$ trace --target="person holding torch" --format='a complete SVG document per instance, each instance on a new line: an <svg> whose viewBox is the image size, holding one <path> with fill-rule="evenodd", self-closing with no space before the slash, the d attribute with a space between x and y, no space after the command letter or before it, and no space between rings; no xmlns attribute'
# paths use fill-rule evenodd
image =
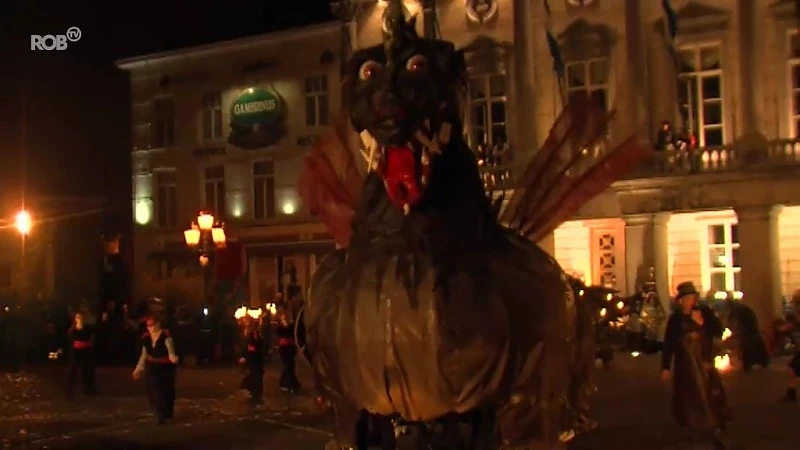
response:
<svg viewBox="0 0 800 450"><path fill-rule="evenodd" d="M260 404L263 400L263 383L264 367L263 338L260 329L259 319L261 315L261 309L248 311L243 320L247 330L245 337L245 342L238 362L246 367L246 374L241 384L241 388L249 391L251 404L255 405Z"/></svg>
<svg viewBox="0 0 800 450"><path fill-rule="evenodd" d="M142 336L142 351L137 365L133 372L133 379L139 379L144 373L146 381L148 398L160 425L171 423L174 416L175 388L177 356L173 339L167 330L162 330L160 322L151 316L146 319L147 332Z"/></svg>

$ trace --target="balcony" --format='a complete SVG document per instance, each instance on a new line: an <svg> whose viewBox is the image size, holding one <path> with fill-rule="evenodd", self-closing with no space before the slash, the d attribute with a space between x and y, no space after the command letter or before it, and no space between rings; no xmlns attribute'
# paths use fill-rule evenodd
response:
<svg viewBox="0 0 800 450"><path fill-rule="evenodd" d="M763 171L774 171L795 168L800 168L800 140L788 139L767 141L766 152L744 152L733 144L720 147L697 148L690 151L668 151L656 152L652 159L625 177L626 180L653 178L716 174L725 173ZM516 186L517 179L525 168L527 161L523 164L515 163L496 165L481 165L481 173L487 190L494 191L512 189ZM604 144L600 144L591 151L586 152L589 161L598 159L604 155Z"/></svg>

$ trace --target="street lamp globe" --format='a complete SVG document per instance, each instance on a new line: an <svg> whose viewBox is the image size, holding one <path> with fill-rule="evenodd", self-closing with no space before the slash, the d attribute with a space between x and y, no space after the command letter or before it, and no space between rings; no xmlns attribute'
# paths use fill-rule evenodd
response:
<svg viewBox="0 0 800 450"><path fill-rule="evenodd" d="M188 229L184 231L184 236L186 244L190 246L195 246L199 245L201 234L200 230L193 224L192 228Z"/></svg>
<svg viewBox="0 0 800 450"><path fill-rule="evenodd" d="M212 239L214 243L218 245L221 244L225 243L226 239L225 230L221 227L216 227L212 228Z"/></svg>
<svg viewBox="0 0 800 450"><path fill-rule="evenodd" d="M22 210L16 215L15 220L15 226L19 233L23 235L29 234L32 228L32 219L30 215L26 210Z"/></svg>
<svg viewBox="0 0 800 450"><path fill-rule="evenodd" d="M201 231L208 231L212 229L215 221L214 215L206 212L202 212L198 216L197 223Z"/></svg>

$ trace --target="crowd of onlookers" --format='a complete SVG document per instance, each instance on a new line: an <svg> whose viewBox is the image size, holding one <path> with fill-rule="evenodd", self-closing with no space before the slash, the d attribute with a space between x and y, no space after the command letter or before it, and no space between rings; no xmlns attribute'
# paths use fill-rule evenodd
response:
<svg viewBox="0 0 800 450"><path fill-rule="evenodd" d="M152 299L132 305L109 302L99 308L86 302L75 306L51 302L44 302L23 306L16 304L0 305L0 369L15 369L24 364L34 364L65 360L69 345L68 331L75 313L82 312L87 322L95 328L96 336L94 344L96 362L101 365L133 365L140 353L139 340L146 330L145 319L155 311L162 320L164 328L170 331L175 338L176 349L182 364L197 365L207 365L219 363L233 363L237 361L243 344L243 329L234 317L235 306L231 305L216 314L207 308L195 307L185 304L181 305ZM262 307L267 312L261 320L266 352L271 352L273 344L278 345L268 311ZM287 311L291 318L296 318L300 303L297 299L284 302L279 294L276 301L281 309Z"/></svg>

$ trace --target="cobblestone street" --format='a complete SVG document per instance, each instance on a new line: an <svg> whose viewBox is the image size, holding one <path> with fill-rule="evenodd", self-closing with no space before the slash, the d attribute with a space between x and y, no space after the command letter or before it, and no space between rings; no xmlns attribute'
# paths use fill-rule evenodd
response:
<svg viewBox="0 0 800 450"><path fill-rule="evenodd" d="M286 397L276 390L276 370L267 370L267 401L257 409L248 409L238 388L241 372L236 369L182 369L179 378L176 424L164 427L155 426L149 412L142 386L130 380L130 369L103 369L98 374L100 395L90 399L78 398L69 404L63 398L61 369L1 375L0 387L3 407L0 413L0 435L5 448L94 449L120 448L129 449L322 449L328 439L329 418L316 410L311 394ZM569 449L597 449L664 450L677 448L678 433L669 415L669 392L658 376L658 357L635 357L619 354L610 370L599 370L595 414L601 424L598 430L574 440ZM730 435L734 450L794 450L800 441L800 405L781 405L776 400L782 392L785 378L783 360L777 360L771 368L746 374L733 372L724 376L736 417Z"/></svg>

